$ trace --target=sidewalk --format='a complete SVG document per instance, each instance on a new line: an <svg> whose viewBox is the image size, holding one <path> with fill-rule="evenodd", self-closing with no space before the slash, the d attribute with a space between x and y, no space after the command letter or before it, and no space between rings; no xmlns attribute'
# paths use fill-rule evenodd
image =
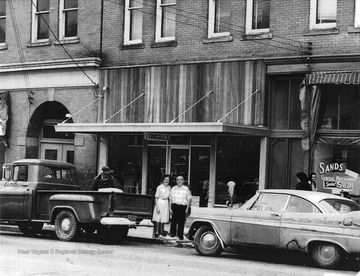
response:
<svg viewBox="0 0 360 276"><path fill-rule="evenodd" d="M128 238L137 240L139 242L149 243L156 244L166 244L170 246L177 246L181 247L184 246L189 247L193 247L192 242L185 237L183 241L180 241L176 238L172 238L169 236L165 237L161 237L155 238L153 234L153 226L151 221L143 221L140 225L136 227L136 229L133 228L129 229ZM16 225L6 224L0 224L0 230L3 231L18 233L22 233ZM42 231L55 231L55 230L53 225L44 224ZM165 225L165 230L169 232L170 224Z"/></svg>

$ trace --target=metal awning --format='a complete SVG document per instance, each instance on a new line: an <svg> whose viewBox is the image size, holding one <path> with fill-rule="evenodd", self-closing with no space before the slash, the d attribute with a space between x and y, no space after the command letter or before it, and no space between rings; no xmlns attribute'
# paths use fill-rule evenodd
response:
<svg viewBox="0 0 360 276"><path fill-rule="evenodd" d="M258 136L268 136L269 130L261 126L248 126L228 124L221 122L197 122L195 123L60 123L55 126L55 131L60 132L87 133L99 134L102 133L147 133L151 132L160 133L228 133Z"/></svg>
<svg viewBox="0 0 360 276"><path fill-rule="evenodd" d="M305 84L307 85L320 84L360 84L360 70L350 70L348 71L330 71L314 72L310 74L306 74L305 80Z"/></svg>

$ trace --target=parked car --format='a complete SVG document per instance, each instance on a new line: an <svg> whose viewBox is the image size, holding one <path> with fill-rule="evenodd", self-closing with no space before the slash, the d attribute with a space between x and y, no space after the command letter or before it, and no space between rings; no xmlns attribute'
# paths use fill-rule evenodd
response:
<svg viewBox="0 0 360 276"><path fill-rule="evenodd" d="M193 208L192 213L186 221L186 235L190 240L194 240L195 248L200 255L218 255L227 247L241 247L248 246L252 247L275 248L308 252L316 266L324 268L336 268L347 254L360 254L360 205L353 201L342 197L326 193L292 190L269 189L267 190L259 190L252 198L239 208Z"/></svg>

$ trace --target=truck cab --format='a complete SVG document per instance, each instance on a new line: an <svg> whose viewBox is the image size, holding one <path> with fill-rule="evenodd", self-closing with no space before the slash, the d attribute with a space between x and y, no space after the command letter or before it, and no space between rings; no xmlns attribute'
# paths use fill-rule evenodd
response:
<svg viewBox="0 0 360 276"><path fill-rule="evenodd" d="M22 221L27 221L31 219L36 211L35 191L44 189L49 190L79 190L80 188L77 183L75 170L75 166L69 163L50 160L32 159L22 159L15 162L6 168L7 172L5 173L6 179L2 180L2 186L0 186L0 200L1 220Z"/></svg>

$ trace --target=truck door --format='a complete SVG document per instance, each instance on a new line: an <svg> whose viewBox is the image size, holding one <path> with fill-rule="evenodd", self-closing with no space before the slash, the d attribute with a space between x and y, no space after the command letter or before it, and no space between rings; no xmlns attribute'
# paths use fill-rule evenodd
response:
<svg viewBox="0 0 360 276"><path fill-rule="evenodd" d="M7 182L5 187L0 190L0 211L1 219L4 220L8 219L11 220L25 220L30 219L31 215L31 198L32 190L28 186L28 165L20 165L18 166L14 166L13 171L13 176L12 180Z"/></svg>

